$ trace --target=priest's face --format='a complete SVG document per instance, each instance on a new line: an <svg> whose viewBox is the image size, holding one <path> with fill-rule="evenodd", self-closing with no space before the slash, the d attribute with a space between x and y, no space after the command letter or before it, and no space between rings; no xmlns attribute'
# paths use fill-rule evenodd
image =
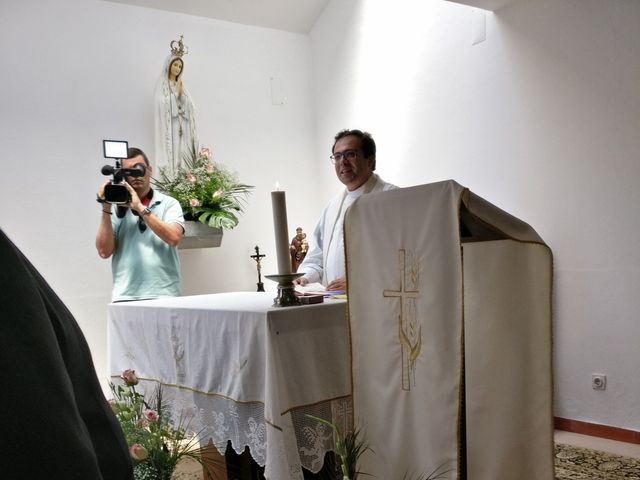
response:
<svg viewBox="0 0 640 480"><path fill-rule="evenodd" d="M362 150L361 139L353 135L347 135L336 142L333 150L333 154L343 154L341 161L336 161L335 166L336 175L349 191L357 189L367 181L373 172L374 157L364 158Z"/></svg>

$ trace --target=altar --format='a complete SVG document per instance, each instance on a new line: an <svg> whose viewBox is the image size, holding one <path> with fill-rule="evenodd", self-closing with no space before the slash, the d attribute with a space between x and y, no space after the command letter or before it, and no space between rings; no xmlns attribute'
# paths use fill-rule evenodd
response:
<svg viewBox="0 0 640 480"><path fill-rule="evenodd" d="M402 478L403 472L447 472L452 479L489 480L501 479L543 480L553 479L552 330L552 252L532 227L453 181L448 181L365 195L357 199L345 214L345 250L349 302L332 300L302 307L273 308L273 293L229 293L110 304L108 312L110 367L113 377L131 367L146 384L161 384L168 399L193 418L192 428L223 452L229 440L238 453L247 445L254 460L265 467L266 480L303 480L302 466L315 473L321 469L326 451L334 450L332 430L316 418L332 422L343 432L358 429L374 454L363 455L357 468L385 479Z"/></svg>
<svg viewBox="0 0 640 480"><path fill-rule="evenodd" d="M108 308L109 367L111 376L117 378L124 369L134 369L144 386L162 385L164 394L178 412L187 412L191 417L191 429L200 433L205 443L210 439L223 455L229 439L239 454L247 444L255 461L265 468L266 479L303 479L301 466L315 472L321 468L326 451L333 449L332 431L309 415L334 422L344 430L351 422L350 357L346 300L327 300L322 304L273 309L273 293L235 292L110 304Z"/></svg>

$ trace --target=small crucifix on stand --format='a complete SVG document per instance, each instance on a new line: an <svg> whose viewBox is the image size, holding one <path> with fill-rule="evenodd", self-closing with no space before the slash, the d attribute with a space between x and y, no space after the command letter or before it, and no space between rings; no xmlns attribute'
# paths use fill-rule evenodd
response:
<svg viewBox="0 0 640 480"><path fill-rule="evenodd" d="M261 259L265 257L265 254L260 254L258 246L255 246L255 255L249 256L256 261L256 266L258 275L257 292L264 292L264 285L261 279Z"/></svg>

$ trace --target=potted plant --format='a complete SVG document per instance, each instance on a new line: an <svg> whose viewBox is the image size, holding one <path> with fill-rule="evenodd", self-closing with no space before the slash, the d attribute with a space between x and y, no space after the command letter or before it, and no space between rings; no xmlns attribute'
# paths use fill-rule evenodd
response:
<svg viewBox="0 0 640 480"><path fill-rule="evenodd" d="M192 458L205 467L210 474L210 465L201 457L198 434L190 432L189 420L182 417L176 426L167 405L163 400L162 390L159 386L149 399L135 389L139 381L133 370L128 369L121 373L122 385L109 382L113 397L109 402L122 428L134 465L134 480L170 480L179 461L184 458Z"/></svg>
<svg viewBox="0 0 640 480"><path fill-rule="evenodd" d="M192 246L188 241L183 240L181 248L191 248L203 246L220 246L223 229L231 229L237 226L248 196L254 187L239 182L236 175L212 160L212 152L207 148L198 149L193 144L191 149L183 158L182 164L175 170L164 167L159 168L159 176L153 180L153 185L177 200L182 207L186 221L199 222L185 226L185 236L204 237L217 235L217 245L203 245L201 241ZM198 228L199 224L209 228Z"/></svg>

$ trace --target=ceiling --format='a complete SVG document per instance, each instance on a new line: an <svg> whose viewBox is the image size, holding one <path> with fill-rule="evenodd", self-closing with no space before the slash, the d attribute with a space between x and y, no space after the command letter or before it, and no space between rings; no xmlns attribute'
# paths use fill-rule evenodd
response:
<svg viewBox="0 0 640 480"><path fill-rule="evenodd" d="M330 0L106 0L113 2L213 18L220 20L305 34L309 33L311 29L327 4Z"/></svg>

